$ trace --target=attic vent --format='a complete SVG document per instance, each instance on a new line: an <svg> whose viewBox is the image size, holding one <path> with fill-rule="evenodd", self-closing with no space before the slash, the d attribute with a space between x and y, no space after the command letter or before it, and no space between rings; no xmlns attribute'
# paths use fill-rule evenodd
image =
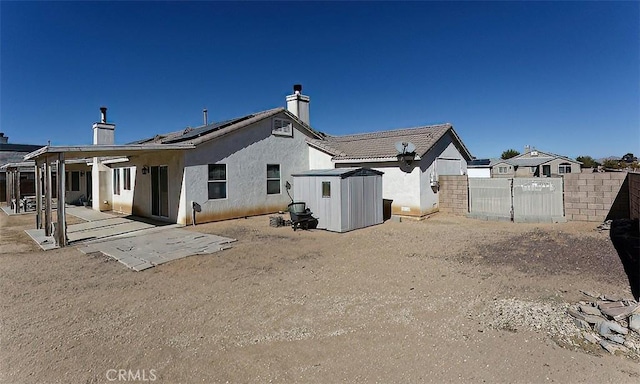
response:
<svg viewBox="0 0 640 384"><path fill-rule="evenodd" d="M186 134L192 131L194 129L190 127L186 127L184 131L183 130L183 134Z"/></svg>
<svg viewBox="0 0 640 384"><path fill-rule="evenodd" d="M538 153L538 151L534 150L530 152L530 155L532 156L536 156L540 155Z"/></svg>

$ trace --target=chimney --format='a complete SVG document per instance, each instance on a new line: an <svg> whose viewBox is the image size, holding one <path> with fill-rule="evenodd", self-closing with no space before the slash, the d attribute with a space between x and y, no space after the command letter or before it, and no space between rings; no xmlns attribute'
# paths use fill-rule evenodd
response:
<svg viewBox="0 0 640 384"><path fill-rule="evenodd" d="M530 152L530 147L529 145L525 145L524 148L524 153L526 153Z"/></svg>
<svg viewBox="0 0 640 384"><path fill-rule="evenodd" d="M107 107L100 107L100 122L94 123L93 126L93 145L114 145L114 135L115 125L107 122L107 113L106 115Z"/></svg>
<svg viewBox="0 0 640 384"><path fill-rule="evenodd" d="M2 132L0 132L0 144L7 144L8 142L8 137L3 135L5 134Z"/></svg>
<svg viewBox="0 0 640 384"><path fill-rule="evenodd" d="M208 112L206 108L204 109L203 110L203 119L205 127L207 124L208 126Z"/></svg>
<svg viewBox="0 0 640 384"><path fill-rule="evenodd" d="M310 125L309 112L309 106L310 98L307 96L301 94L302 90L302 84L295 84L293 87L293 94L286 97L287 106L287 110L297 117L303 122L308 125Z"/></svg>

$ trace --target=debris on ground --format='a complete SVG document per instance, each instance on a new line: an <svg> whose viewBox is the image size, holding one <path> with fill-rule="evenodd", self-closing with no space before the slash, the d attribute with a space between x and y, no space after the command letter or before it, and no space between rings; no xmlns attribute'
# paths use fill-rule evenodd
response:
<svg viewBox="0 0 640 384"><path fill-rule="evenodd" d="M604 231L610 231L612 220L606 220L595 229L599 231L601 232Z"/></svg>
<svg viewBox="0 0 640 384"><path fill-rule="evenodd" d="M605 295L599 296L591 292L581 291L585 295L591 299L587 301L582 301L568 309L567 313L574 318L575 325L583 330L583 338L588 342L594 344L599 343L601 347L613 354L620 352L631 357L640 358L640 304L635 300Z"/></svg>

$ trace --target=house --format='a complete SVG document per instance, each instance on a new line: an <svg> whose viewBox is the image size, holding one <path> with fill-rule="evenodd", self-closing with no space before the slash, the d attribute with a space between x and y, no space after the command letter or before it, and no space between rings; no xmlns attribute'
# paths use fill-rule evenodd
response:
<svg viewBox="0 0 640 384"><path fill-rule="evenodd" d="M581 163L564 156L538 150L534 148L525 147L524 153L506 160L501 159L492 161L490 165L491 171L491 177L503 178L524 177L557 177L567 173L581 173L580 169Z"/></svg>
<svg viewBox="0 0 640 384"><path fill-rule="evenodd" d="M193 223L227 219L276 212L287 207L289 199L284 189L285 180L291 180L291 174L307 170L309 164L307 139L316 139L322 136L291 111L307 119L309 98L300 93L301 87L287 98L288 109L277 108L250 114L233 119L175 131L123 145L114 145L115 125L107 121L106 108L101 108L101 120L93 125L94 145L44 147L27 155L24 160L35 160L37 172L44 172L44 194L50 208L50 196L54 187L47 176L55 167L60 175L56 184L59 213L65 208L63 202L68 200L65 187L70 176L73 185L82 174L71 161L75 160L91 166L90 171L84 171L85 191L90 188L92 209L108 210L187 225ZM63 228L64 215L59 215L58 228ZM49 223L44 222L44 230L49 233ZM64 242L64 236L60 234L60 241ZM38 200L38 207L44 203Z"/></svg>
<svg viewBox="0 0 640 384"><path fill-rule="evenodd" d="M2 132L0 132L0 201L7 202L7 205L11 205L11 200L20 200L21 196L35 195L35 174L33 162L25 162L23 159L25 155L42 147L41 145L19 144L9 143L8 137Z"/></svg>
<svg viewBox="0 0 640 384"><path fill-rule="evenodd" d="M395 214L422 216L438 210L438 175L466 174L466 162L472 157L450 124L446 124L347 136L329 136L312 129L309 123L309 97L302 94L301 85L295 85L293 94L286 96L286 108L274 108L219 122L209 123L205 112L203 126L169 132L122 145L114 145L115 125L107 121L106 108L101 108L100 122L93 124L93 145L44 147L25 156L25 160L35 160L35 170L45 176L35 178L45 183L36 183L37 196L45 196L45 233L49 235L52 182L49 176L55 168L61 176L56 184L59 212L64 212L64 201L69 201L72 192L90 197L92 209L107 210L186 225L276 212L285 209L290 201L284 187L287 181L293 182L292 176L311 169L357 167L376 168L384 173L383 197L392 203L391 208ZM64 213L58 216L58 227L64 232ZM62 232L55 236L63 246L66 240ZM80 191L72 190L79 182ZM38 197L38 208L44 205Z"/></svg>
<svg viewBox="0 0 640 384"><path fill-rule="evenodd" d="M491 178L491 163L496 160L488 159L472 159L467 162L467 169L469 178Z"/></svg>
<svg viewBox="0 0 640 384"><path fill-rule="evenodd" d="M318 139L309 139L310 169L355 167L364 167L382 171L383 198L391 203L391 213L397 215L419 217L438 211L438 177L444 175L462 175L467 173L467 163L472 157L469 151L460 139L451 124L441 124L420 127L341 136L324 136ZM402 153L403 148L410 148L409 153Z"/></svg>

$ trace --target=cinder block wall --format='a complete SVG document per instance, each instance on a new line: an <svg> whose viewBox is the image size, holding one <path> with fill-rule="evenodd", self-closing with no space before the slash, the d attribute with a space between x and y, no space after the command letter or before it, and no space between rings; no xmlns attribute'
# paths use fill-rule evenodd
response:
<svg viewBox="0 0 640 384"><path fill-rule="evenodd" d="M635 219L640 219L640 173L629 173L628 176L629 190L630 214L630 218Z"/></svg>
<svg viewBox="0 0 640 384"><path fill-rule="evenodd" d="M439 190L439 211L444 213L456 215L466 215L468 212L468 179L466 175L462 175L460 176L439 176L440 189Z"/></svg>
<svg viewBox="0 0 640 384"><path fill-rule="evenodd" d="M609 219L628 217L629 213L629 187L622 188L627 176L627 172L606 172L604 173L573 173L564 175L564 197L565 215L567 220L600 222Z"/></svg>

